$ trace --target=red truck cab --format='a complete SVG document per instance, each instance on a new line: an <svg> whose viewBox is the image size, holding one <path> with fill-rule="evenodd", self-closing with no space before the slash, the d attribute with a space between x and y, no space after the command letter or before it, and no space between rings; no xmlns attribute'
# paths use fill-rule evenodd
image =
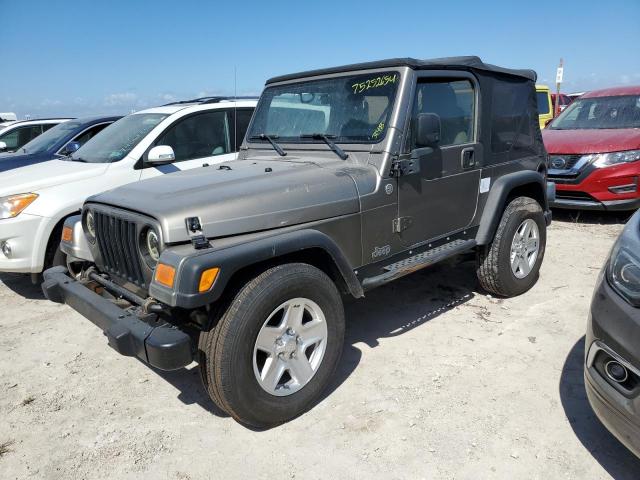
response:
<svg viewBox="0 0 640 480"><path fill-rule="evenodd" d="M596 210L632 210L640 207L639 179L640 175L640 86L605 89L586 93L572 103L542 131L544 143L549 156L548 178L556 184L556 199L551 206L558 208L570 208Z"/></svg>

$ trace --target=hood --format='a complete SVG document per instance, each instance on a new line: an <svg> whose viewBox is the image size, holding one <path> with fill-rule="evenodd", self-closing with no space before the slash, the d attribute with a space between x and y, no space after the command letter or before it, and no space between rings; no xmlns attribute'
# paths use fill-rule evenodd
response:
<svg viewBox="0 0 640 480"><path fill-rule="evenodd" d="M209 167L203 167L137 182L91 197L89 201L104 203L136 211L155 218L161 223L165 242L171 243L188 241L190 237L186 229L185 218L197 216L201 219L204 235L211 238L240 234L282 227L359 212L359 200L355 185L351 177L340 169L343 164L321 166L305 157L305 162L266 160L239 160Z"/></svg>
<svg viewBox="0 0 640 480"><path fill-rule="evenodd" d="M109 165L104 163L96 164L57 160L52 160L44 162L0 172L0 196L22 193L36 192L45 188L67 183L71 183L100 175L105 172ZM0 163L6 161L2 159Z"/></svg>
<svg viewBox="0 0 640 480"><path fill-rule="evenodd" d="M12 154L0 155L0 172L4 172L9 170L47 161L55 158L55 155L50 153L26 154L18 154L14 153Z"/></svg>
<svg viewBox="0 0 640 480"><path fill-rule="evenodd" d="M564 130L544 129L542 133L544 144L546 149L549 154L579 154L604 153L629 150L640 149L640 129L586 129Z"/></svg>

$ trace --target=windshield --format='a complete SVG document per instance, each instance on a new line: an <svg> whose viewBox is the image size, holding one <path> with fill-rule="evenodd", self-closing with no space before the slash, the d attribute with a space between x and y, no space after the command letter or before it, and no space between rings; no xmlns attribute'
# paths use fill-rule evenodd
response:
<svg viewBox="0 0 640 480"><path fill-rule="evenodd" d="M549 94L545 91L543 92L537 92L537 97L538 113L541 114L547 114L550 112L549 101Z"/></svg>
<svg viewBox="0 0 640 480"><path fill-rule="evenodd" d="M71 155L71 159L93 163L105 163L116 162L122 159L157 125L169 115L165 114L150 113L148 114L131 114L115 122L103 130L100 135L93 138Z"/></svg>
<svg viewBox="0 0 640 480"><path fill-rule="evenodd" d="M32 154L42 153L47 151L65 137L75 131L82 125L80 122L68 121L59 124L51 128L26 144L22 147L25 153Z"/></svg>
<svg viewBox="0 0 640 480"><path fill-rule="evenodd" d="M263 134L275 138L279 142L310 143L325 142L319 135L324 135L331 138L334 143L374 143L382 140L385 136L400 79L399 72L383 72L364 75L346 76L271 87L265 90L258 106L247 138L252 142L266 141L256 138Z"/></svg>
<svg viewBox="0 0 640 480"><path fill-rule="evenodd" d="M611 129L640 128L640 95L630 95L626 96L619 96L584 98L577 99L566 108L549 127L552 129L562 130L581 129Z"/></svg>

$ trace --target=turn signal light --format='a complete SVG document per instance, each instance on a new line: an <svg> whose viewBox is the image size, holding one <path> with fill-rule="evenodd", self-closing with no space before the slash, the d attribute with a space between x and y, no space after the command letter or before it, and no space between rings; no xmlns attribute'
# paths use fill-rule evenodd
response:
<svg viewBox="0 0 640 480"><path fill-rule="evenodd" d="M206 270L202 272L200 279L199 286L199 293L203 293L208 291L212 286L219 272L219 268L215 267L216 268L211 268Z"/></svg>
<svg viewBox="0 0 640 480"><path fill-rule="evenodd" d="M63 228L62 235L62 241L67 242L71 242L72 240L73 232L72 228L66 226Z"/></svg>
<svg viewBox="0 0 640 480"><path fill-rule="evenodd" d="M166 264L159 263L156 268L154 278L156 282L172 289L174 285L175 275L176 272L174 267Z"/></svg>

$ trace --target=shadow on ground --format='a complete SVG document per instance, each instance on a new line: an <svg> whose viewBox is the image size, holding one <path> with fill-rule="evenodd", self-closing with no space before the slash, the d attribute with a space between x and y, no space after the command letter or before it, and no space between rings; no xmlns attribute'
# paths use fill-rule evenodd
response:
<svg viewBox="0 0 640 480"><path fill-rule="evenodd" d="M574 432L583 445L600 465L615 479L637 479L640 474L640 461L603 426L592 411L586 395L583 373L584 351L584 336L574 346L567 357L562 371L559 388L562 406Z"/></svg>
<svg viewBox="0 0 640 480"><path fill-rule="evenodd" d="M451 309L468 301L474 297L476 285L475 262L463 257L458 257L420 271L368 292L366 297L362 299L345 298L345 315L347 320L344 351L333 382L325 391L319 402L332 394L350 375L357 368L363 354L355 345L362 342L373 348L378 346L380 339L401 335L415 328L425 328L428 322ZM155 371L163 378L180 391L178 398L186 404L196 404L218 416L228 416L223 412L216 408L203 387L199 375L199 371L197 367L173 372Z"/></svg>
<svg viewBox="0 0 640 480"><path fill-rule="evenodd" d="M10 273L0 272L0 282L15 293L27 299L36 300L41 300L45 299L40 284L33 284L31 280L31 276L27 274Z"/></svg>
<svg viewBox="0 0 640 480"><path fill-rule="evenodd" d="M614 211L588 211L559 209L553 209L553 220L574 223L605 225L622 225L626 223L635 212L636 211L622 211L618 212Z"/></svg>

